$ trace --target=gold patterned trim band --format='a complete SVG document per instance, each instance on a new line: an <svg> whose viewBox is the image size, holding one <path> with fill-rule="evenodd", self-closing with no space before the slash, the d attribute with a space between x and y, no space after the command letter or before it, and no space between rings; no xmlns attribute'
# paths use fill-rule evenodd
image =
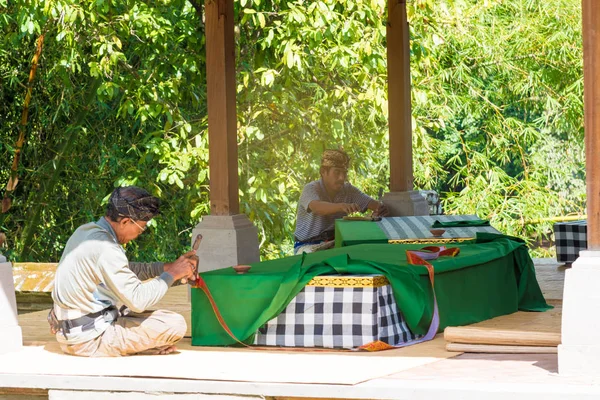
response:
<svg viewBox="0 0 600 400"><path fill-rule="evenodd" d="M422 238L414 239L416 238L406 239L392 239L388 240L388 243L393 244L422 244L445 243L459 243L471 241L475 240L475 238L466 238Z"/></svg>
<svg viewBox="0 0 600 400"><path fill-rule="evenodd" d="M389 282L385 276L381 275L377 275L375 276L317 276L308 282L307 286L320 287L366 288L373 287L375 288L384 286L389 284Z"/></svg>

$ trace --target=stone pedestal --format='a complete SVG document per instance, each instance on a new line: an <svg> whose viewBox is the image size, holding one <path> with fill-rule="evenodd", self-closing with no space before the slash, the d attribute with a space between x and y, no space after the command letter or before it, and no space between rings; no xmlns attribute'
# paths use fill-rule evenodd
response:
<svg viewBox="0 0 600 400"><path fill-rule="evenodd" d="M598 288L600 281L600 251L593 251L583 250L573 264L572 268L565 273L562 318L562 344L558 346L558 367L560 375L567 375L600 376L600 318L598 318L598 310L600 310L600 292Z"/></svg>
<svg viewBox="0 0 600 400"><path fill-rule="evenodd" d="M6 261L5 257L0 254L0 346L0 355L12 351L18 351L22 346L22 334L21 329L18 324L17 313L17 308L15 294L14 283L12 271L12 264Z"/></svg>
<svg viewBox="0 0 600 400"><path fill-rule="evenodd" d="M429 206L426 199L417 191L408 191L406 192L390 192L384 194L381 200L386 206L389 212L388 216L394 217L399 216L429 215Z"/></svg>
<svg viewBox="0 0 600 400"><path fill-rule="evenodd" d="M197 252L199 259L199 272L203 272L232 266L240 264L248 264L260 261L258 234L257 229L244 213L231 216L205 216L193 230L192 241L198 234L202 234L202 241Z"/></svg>

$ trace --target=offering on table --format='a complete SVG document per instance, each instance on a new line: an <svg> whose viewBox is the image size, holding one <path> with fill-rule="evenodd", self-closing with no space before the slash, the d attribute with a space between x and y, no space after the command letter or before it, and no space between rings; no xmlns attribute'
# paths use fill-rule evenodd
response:
<svg viewBox="0 0 600 400"><path fill-rule="evenodd" d="M354 221L381 221L381 217L369 215L367 216L362 215L360 212L355 212L343 217L343 220Z"/></svg>

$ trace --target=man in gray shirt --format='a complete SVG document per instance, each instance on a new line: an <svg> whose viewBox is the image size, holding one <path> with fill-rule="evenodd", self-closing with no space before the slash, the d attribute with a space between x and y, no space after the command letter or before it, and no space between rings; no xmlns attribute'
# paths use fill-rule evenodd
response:
<svg viewBox="0 0 600 400"><path fill-rule="evenodd" d="M183 338L187 328L184 318L179 314L164 310L146 311L162 298L173 283L184 278L193 279L197 261L192 250L171 263L129 263L122 245L134 240L147 229L147 224L159 211L159 200L143 189L131 186L114 189L110 197L105 216L94 222L80 226L69 239L57 268L52 296L54 305L48 319L62 349L65 353L82 356L121 356L139 353L152 354L167 354L175 350L174 344Z"/></svg>
<svg viewBox="0 0 600 400"><path fill-rule="evenodd" d="M383 216L387 214L387 209L382 203L375 200L347 182L347 177L350 160L347 154L341 150L325 150L322 156L320 169L321 179L307 184L304 188L298 203L295 237L294 253L311 252L333 247L335 220L349 214L356 212L364 212L368 209L373 211L374 216Z"/></svg>

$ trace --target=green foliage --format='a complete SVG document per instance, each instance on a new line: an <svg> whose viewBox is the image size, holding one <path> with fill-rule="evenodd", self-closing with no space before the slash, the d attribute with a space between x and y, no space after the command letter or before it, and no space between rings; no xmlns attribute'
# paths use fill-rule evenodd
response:
<svg viewBox="0 0 600 400"><path fill-rule="evenodd" d="M504 232L539 242L551 235L551 223L531 223L542 218L585 213L585 174L583 161L582 94L582 57L580 31L580 4L576 1L418 1L407 3L411 29L413 122L415 187L442 192L446 213L474 213L489 219ZM385 24L385 1L328 1L279 3L242 1L241 37L257 36L251 47L241 47L242 68L240 98L241 130L246 180L256 196L247 203L252 215L257 215L268 243L274 242L273 252L280 248L280 231L292 233L296 204L287 202L289 198L297 199L303 183L318 177L318 157L323 148L344 145L354 160L352 181L372 196L389 181L388 165ZM285 199L277 192L279 179L290 185ZM278 219L259 216L272 216L273 199L286 201L276 204Z"/></svg>
<svg viewBox="0 0 600 400"><path fill-rule="evenodd" d="M583 94L580 2L572 1L487 1L417 2L410 17L413 21L413 67L415 139L422 146L415 146L416 176L417 186L427 187L432 182L432 187L445 193L445 210L450 213L475 213L484 218L490 218L493 224L508 234L520 236L540 242L550 234L552 227L550 223L535 224L530 222L543 218L585 213L585 177L583 151Z"/></svg>
<svg viewBox="0 0 600 400"><path fill-rule="evenodd" d="M131 183L143 186L164 200L163 212L144 236L127 248L132 258L140 260L171 259L189 247L191 230L202 215L208 214L208 152L203 22L195 1L41 0L0 2L0 156L0 182L3 186L8 179L35 41L44 33L45 44L35 83L17 189L10 212L0 215L0 230L7 232L13 260L56 261L68 237L78 225L102 216L104 202L114 186ZM411 30L415 187L440 191L446 213L476 213L508 233L540 242L547 236L552 226L527 221L582 212L585 206L582 111L582 66L580 4L577 0L415 0L407 3ZM385 38L386 0L240 0L235 2L236 12L238 131L241 210L259 227L262 257L271 258L291 253L297 200L304 184L318 178L318 160L323 149L343 146L352 158L350 181L374 197L389 181L387 122L387 75Z"/></svg>
<svg viewBox="0 0 600 400"><path fill-rule="evenodd" d="M28 76L28 64L40 34L45 36L42 60L35 83L28 127L28 139L19 173L21 179L10 212L1 216L0 224L13 241L10 245L18 259L47 261L57 259L70 233L79 225L99 217L103 212L102 204L114 186L122 184L140 184L164 200L164 217L156 221L146 238L133 247L132 254L140 259L172 258L189 245L189 233L197 215L207 212L207 177L206 112L202 28L194 9L184 1L169 1L148 3L129 1L60 1L11 2L0 21L1 44L0 63L2 113L8 123L1 128L3 160L10 160L24 95L23 86ZM0 174L4 183L10 166L8 162L2 165ZM158 246L142 246L145 242L165 242Z"/></svg>

